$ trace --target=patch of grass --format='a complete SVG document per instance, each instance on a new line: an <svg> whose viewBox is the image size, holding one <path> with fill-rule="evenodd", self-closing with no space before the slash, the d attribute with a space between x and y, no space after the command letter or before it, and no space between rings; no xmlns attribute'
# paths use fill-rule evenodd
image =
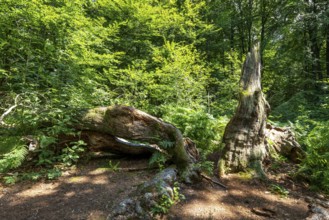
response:
<svg viewBox="0 0 329 220"><path fill-rule="evenodd" d="M240 179L243 180L248 181L253 179L255 175L255 171L251 169L247 169L247 170L243 172L239 172L238 174Z"/></svg>
<svg viewBox="0 0 329 220"><path fill-rule="evenodd" d="M120 162L114 163L112 163L111 159L108 164L109 167L108 168L109 170L114 171L118 171L119 170L119 166Z"/></svg>
<svg viewBox="0 0 329 220"><path fill-rule="evenodd" d="M274 194L280 195L281 198L284 198L288 197L289 193L289 191L285 188L284 187L277 184L271 184L269 188L270 191Z"/></svg>

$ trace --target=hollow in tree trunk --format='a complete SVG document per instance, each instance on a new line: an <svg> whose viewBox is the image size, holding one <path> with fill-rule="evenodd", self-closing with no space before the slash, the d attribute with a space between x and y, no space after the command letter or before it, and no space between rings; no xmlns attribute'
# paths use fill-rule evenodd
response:
<svg viewBox="0 0 329 220"><path fill-rule="evenodd" d="M265 137L266 119L270 108L261 89L261 65L260 60L259 45L256 45L248 55L243 66L240 84L239 104L233 117L228 124L225 130L223 140L224 146L221 159L219 161L219 174L222 175L226 172L237 172L246 170L246 168L254 168L259 174L263 174L262 167L262 161L268 154L268 152Z"/></svg>

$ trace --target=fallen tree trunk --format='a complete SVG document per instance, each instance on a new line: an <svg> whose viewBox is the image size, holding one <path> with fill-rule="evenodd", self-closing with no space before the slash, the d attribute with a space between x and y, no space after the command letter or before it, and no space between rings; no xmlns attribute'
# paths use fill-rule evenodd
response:
<svg viewBox="0 0 329 220"><path fill-rule="evenodd" d="M180 131L174 126L146 113L131 107L123 106L112 106L108 107L100 107L84 111L79 114L75 127L88 137L89 144L95 148L106 149L116 152L134 154L141 154L158 151L167 154L173 160L179 171L187 171L192 162L191 155L187 149L193 147L189 141L185 141Z"/></svg>

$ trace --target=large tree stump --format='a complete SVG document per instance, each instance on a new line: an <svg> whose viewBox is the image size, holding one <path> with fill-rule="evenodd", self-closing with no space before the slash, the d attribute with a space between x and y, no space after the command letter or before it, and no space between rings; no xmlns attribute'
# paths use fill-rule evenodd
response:
<svg viewBox="0 0 329 220"><path fill-rule="evenodd" d="M226 127L224 134L223 141L224 147L221 160L219 162L219 166L220 176L226 172L237 172L246 170L246 168L251 167L256 168L257 172L262 172L262 161L268 153L265 141L265 130L267 117L270 108L261 89L261 69L259 49L259 45L257 44L247 56L246 60L243 66L240 84L239 104L236 110L235 114Z"/></svg>

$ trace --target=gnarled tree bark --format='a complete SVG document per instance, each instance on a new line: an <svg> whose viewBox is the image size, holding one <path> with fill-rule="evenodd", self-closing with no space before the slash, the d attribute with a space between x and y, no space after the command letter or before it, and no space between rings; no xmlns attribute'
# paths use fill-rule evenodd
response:
<svg viewBox="0 0 329 220"><path fill-rule="evenodd" d="M259 49L259 45L256 45L247 56L246 60L243 66L240 82L240 93L239 104L233 117L228 124L225 130L223 139L224 147L222 157L219 162L219 167L220 175L222 175L226 172L235 172L244 171L246 168L251 167L262 173L262 160L269 154L265 140L265 133L266 121L270 108L261 89L261 69Z"/></svg>
<svg viewBox="0 0 329 220"><path fill-rule="evenodd" d="M288 128L279 128L266 123L266 120L270 110L270 107L265 98L261 88L261 65L260 60L259 45L256 45L248 55L243 66L240 82L240 91L239 104L236 110L235 114L226 127L223 138L223 142L224 146L221 157L218 164L220 176L227 172L235 172L244 171L248 168L253 168L258 174L263 175L265 174L263 170L262 163L266 157L270 156L271 151L285 156L294 162L298 162L306 155L296 140L292 131Z"/></svg>
<svg viewBox="0 0 329 220"><path fill-rule="evenodd" d="M84 111L79 115L77 121L79 122L74 126L78 129L81 130L83 135L87 138L90 145L95 148L106 149L110 151L131 154L144 154L148 152L153 152L158 151L169 155L180 171L187 171L192 161L189 148L195 148L191 142L184 139L180 131L174 126L146 113L131 107L125 106L111 106L109 107L100 107ZM165 147L163 143L167 143L167 146ZM134 143L135 140L139 143Z"/></svg>

